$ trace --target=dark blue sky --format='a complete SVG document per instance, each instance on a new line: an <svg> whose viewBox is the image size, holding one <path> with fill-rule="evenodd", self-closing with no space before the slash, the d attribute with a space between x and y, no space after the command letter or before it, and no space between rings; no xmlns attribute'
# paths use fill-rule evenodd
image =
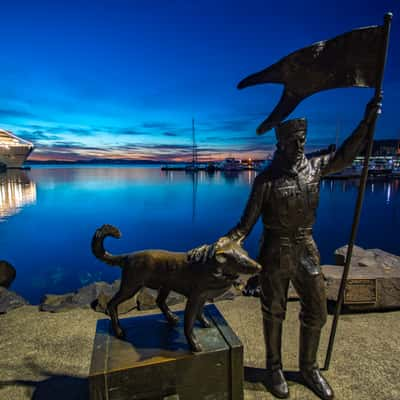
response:
<svg viewBox="0 0 400 400"><path fill-rule="evenodd" d="M310 1L174 1L97 0L93 1L16 1L2 3L0 34L3 40L0 58L0 127L8 129L37 144L32 158L51 159L69 159L101 157L115 157L153 159L180 159L191 154L191 118L195 118L197 139L201 155L219 158L227 156L264 157L274 142L273 131L258 137L254 131L279 100L283 87L279 85L257 86L240 91L235 87L242 78L271 64L293 51L317 41L327 39L354 28L382 23L384 12L394 12L390 49L384 84L385 93L383 113L377 125L376 138L400 137L400 125L398 117L400 100L400 9L398 1ZM317 94L305 100L290 117L306 116L309 121L308 145L320 147L335 142L337 123L340 127L339 143L348 135L362 117L364 108L373 93L373 89L340 89Z"/></svg>

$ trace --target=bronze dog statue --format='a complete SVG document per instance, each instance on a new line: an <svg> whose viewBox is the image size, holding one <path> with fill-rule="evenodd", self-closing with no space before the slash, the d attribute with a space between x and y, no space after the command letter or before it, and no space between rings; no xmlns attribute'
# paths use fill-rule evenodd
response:
<svg viewBox="0 0 400 400"><path fill-rule="evenodd" d="M205 327L211 326L203 314L203 307L206 301L219 296L229 289L240 273L251 274L261 271L261 266L249 257L246 251L236 241L229 241L215 250L215 256L205 263L189 261L187 253L158 250L147 250L119 255L112 255L104 249L103 242L105 237L110 236L117 238L121 238L121 233L116 227L106 224L96 230L92 240L92 250L95 256L110 265L122 267L122 273L120 289L107 305L107 309L111 319L113 331L117 337L124 338L124 332L119 323L117 309L118 305L136 294L142 287L146 287L158 290L157 304L163 313L168 323L175 325L179 319L167 306L166 300L171 290L175 291L187 297L187 301L184 316L184 332L191 349L196 352L201 351L201 347L193 332L193 328L196 318Z"/></svg>

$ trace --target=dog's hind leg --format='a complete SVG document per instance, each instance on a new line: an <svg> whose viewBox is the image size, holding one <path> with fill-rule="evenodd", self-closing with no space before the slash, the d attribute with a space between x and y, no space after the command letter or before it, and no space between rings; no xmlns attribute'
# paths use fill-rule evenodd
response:
<svg viewBox="0 0 400 400"><path fill-rule="evenodd" d="M125 334L119 323L118 314L118 305L132 297L141 289L142 285L137 285L131 288L123 284L124 281L122 279L120 289L110 301L107 305L107 309L108 313L111 318L112 327L116 337L121 338L121 339L125 337Z"/></svg>
<svg viewBox="0 0 400 400"><path fill-rule="evenodd" d="M204 304L204 300L198 294L193 294L188 298L185 309L184 324L184 332L188 342L193 352L198 352L202 350L201 346L193 332L193 327L196 319L198 315L199 309L202 304Z"/></svg>
<svg viewBox="0 0 400 400"><path fill-rule="evenodd" d="M197 319L201 324L204 328L209 328L211 327L211 323L209 321L205 316L203 310L206 300L205 299L199 307L198 313L197 315Z"/></svg>
<svg viewBox="0 0 400 400"><path fill-rule="evenodd" d="M163 313L169 324L174 325L176 325L179 321L179 317L176 315L171 311L166 303L166 300L170 292L170 289L163 287L162 286L159 290L158 296L156 300L156 302L158 306Z"/></svg>

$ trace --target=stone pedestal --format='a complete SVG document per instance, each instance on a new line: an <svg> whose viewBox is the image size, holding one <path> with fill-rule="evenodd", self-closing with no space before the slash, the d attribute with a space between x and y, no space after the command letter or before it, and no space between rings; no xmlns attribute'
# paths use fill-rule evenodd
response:
<svg viewBox="0 0 400 400"><path fill-rule="evenodd" d="M351 265L346 287L344 304L348 309L361 311L385 309L396 309L400 308L400 269L390 268L384 268L380 266L372 266L368 268L355 265ZM344 268L341 266L336 266L324 265L322 269L326 281L327 299L336 301L338 296L340 284L342 277Z"/></svg>
<svg viewBox="0 0 400 400"><path fill-rule="evenodd" d="M358 246L354 246L348 278L345 291L344 304L348 309L364 311L384 309L396 309L400 308L400 257L396 255L386 252L380 249L364 249ZM324 265L322 269L326 282L327 296L328 300L337 300L347 252L347 246L343 246L335 251L335 256L336 266Z"/></svg>
<svg viewBox="0 0 400 400"><path fill-rule="evenodd" d="M183 332L183 311L176 314L181 318L179 324L174 327L168 325L162 314L141 316L121 319L121 324L126 333L127 339L123 341L113 337L109 319L98 321L89 378L91 400L165 399L194 400L206 399L211 400L228 399L243 400L243 349L242 344L214 305L208 305L205 309L205 314L212 324L212 328L203 328L196 324L195 332L204 350L199 353L191 353Z"/></svg>

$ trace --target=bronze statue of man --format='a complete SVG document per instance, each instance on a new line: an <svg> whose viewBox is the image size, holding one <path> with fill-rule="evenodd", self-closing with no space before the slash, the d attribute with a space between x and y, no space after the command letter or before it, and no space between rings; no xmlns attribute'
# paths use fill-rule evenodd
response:
<svg viewBox="0 0 400 400"><path fill-rule="evenodd" d="M300 321L300 340L299 363L301 375L306 384L322 399L334 399L333 391L319 369L317 362L317 354L321 331L327 320L327 310L325 288L320 266L320 256L312 235L312 230L319 201L320 181L323 176L340 171L349 166L365 145L369 126L380 112L381 102L371 101L367 106L363 120L337 151L328 154L305 157L304 150L307 128L306 119L295 119L284 122L276 127L277 149L271 164L255 178L250 196L240 222L224 236L211 246L203 246L193 251L191 257L197 260L206 259L228 238L236 240L241 243L249 234L260 215L264 226L258 261L263 267L260 277L264 334L267 356L266 360L268 384L271 393L280 398L287 398L289 394L288 386L282 371L281 350L282 323L285 318L288 288L290 280L299 295L301 304Z"/></svg>

